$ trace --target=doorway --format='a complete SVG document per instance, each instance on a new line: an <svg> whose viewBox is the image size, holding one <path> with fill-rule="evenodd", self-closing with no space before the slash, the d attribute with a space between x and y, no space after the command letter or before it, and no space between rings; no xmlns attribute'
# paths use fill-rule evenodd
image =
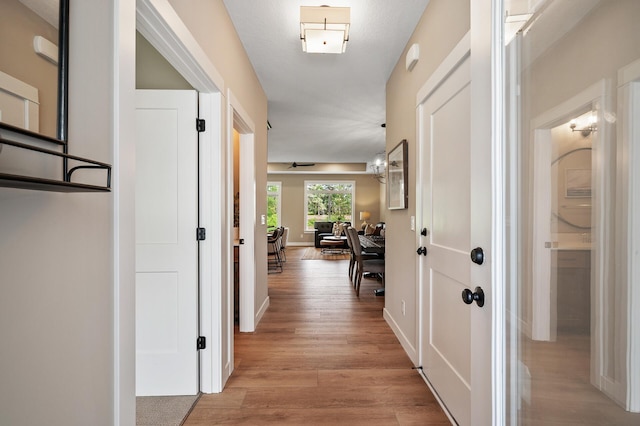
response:
<svg viewBox="0 0 640 426"><path fill-rule="evenodd" d="M615 140L620 136L619 117L626 114L613 84L618 78L620 70L638 57L629 40L638 38L636 21L640 18L640 5L630 1L584 1L579 10L562 0L551 0L534 5L505 1L505 26L520 18L519 31L514 31L505 48L506 77L504 83L506 97L507 163L506 207L509 219L505 222L508 283L505 289L506 379L505 419L507 424L639 424L640 414L632 413L634 394L630 385L635 379L628 374L637 360L628 357L633 337L626 295L628 283L620 279L619 262L626 262L624 252L613 250L628 237L617 229L621 212L615 210L624 204L617 167L630 159ZM599 60L609 52L608 46L616 46L617 56L606 62ZM587 49L588 56L574 56Z"/></svg>

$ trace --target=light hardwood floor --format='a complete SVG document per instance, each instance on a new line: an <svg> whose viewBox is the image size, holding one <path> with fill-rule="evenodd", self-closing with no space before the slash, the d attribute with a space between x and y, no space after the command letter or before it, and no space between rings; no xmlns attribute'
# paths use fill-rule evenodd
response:
<svg viewBox="0 0 640 426"><path fill-rule="evenodd" d="M382 316L384 297L375 297L372 292L381 284L372 279L363 279L360 298L356 297L347 275L348 260L301 260L304 248L289 247L283 274L269 274L270 306L254 333L235 334L235 370L222 393L202 396L185 422L184 426L229 424L236 425L425 425L446 425L450 423L424 382L412 368L412 364Z"/></svg>

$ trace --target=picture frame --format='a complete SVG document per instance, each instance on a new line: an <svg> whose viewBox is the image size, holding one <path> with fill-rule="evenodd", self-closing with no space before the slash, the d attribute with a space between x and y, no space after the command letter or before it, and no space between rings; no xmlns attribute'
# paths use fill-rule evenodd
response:
<svg viewBox="0 0 640 426"><path fill-rule="evenodd" d="M408 144L405 138L390 150L387 156L387 206L389 210L405 209L408 208Z"/></svg>
<svg viewBox="0 0 640 426"><path fill-rule="evenodd" d="M592 198L591 169L565 169L565 198Z"/></svg>

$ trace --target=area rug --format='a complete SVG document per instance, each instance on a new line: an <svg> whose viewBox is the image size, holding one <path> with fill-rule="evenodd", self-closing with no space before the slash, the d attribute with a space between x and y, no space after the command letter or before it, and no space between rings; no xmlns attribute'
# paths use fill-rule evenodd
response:
<svg viewBox="0 0 640 426"><path fill-rule="evenodd" d="M310 247L305 249L301 260L349 260L349 254L322 254L320 248Z"/></svg>
<svg viewBox="0 0 640 426"><path fill-rule="evenodd" d="M141 397L136 397L136 426L180 426L191 410L195 403L199 399L199 395L193 396L175 396Z"/></svg>

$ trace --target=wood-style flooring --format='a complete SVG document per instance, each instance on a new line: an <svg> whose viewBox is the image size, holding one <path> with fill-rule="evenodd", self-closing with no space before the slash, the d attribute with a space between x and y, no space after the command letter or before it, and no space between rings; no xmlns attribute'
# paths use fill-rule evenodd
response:
<svg viewBox="0 0 640 426"><path fill-rule="evenodd" d="M270 306L254 333L235 333L235 370L222 393L202 396L184 423L185 426L229 424L234 425L386 425L450 425L449 421L422 379L412 367L411 362L382 316L384 297L376 297L372 291L381 285L375 279L364 279L358 299L347 276L348 260L301 260L304 248L289 247L283 273L269 275Z"/></svg>
<svg viewBox="0 0 640 426"><path fill-rule="evenodd" d="M523 340L523 361L527 368L523 373L524 380L526 380L527 396L520 410L518 424L535 426L540 425L558 426L563 425L598 426L606 425L625 426L640 425L640 413L626 412L612 400L590 383L590 338L588 334L559 333L555 342Z"/></svg>

